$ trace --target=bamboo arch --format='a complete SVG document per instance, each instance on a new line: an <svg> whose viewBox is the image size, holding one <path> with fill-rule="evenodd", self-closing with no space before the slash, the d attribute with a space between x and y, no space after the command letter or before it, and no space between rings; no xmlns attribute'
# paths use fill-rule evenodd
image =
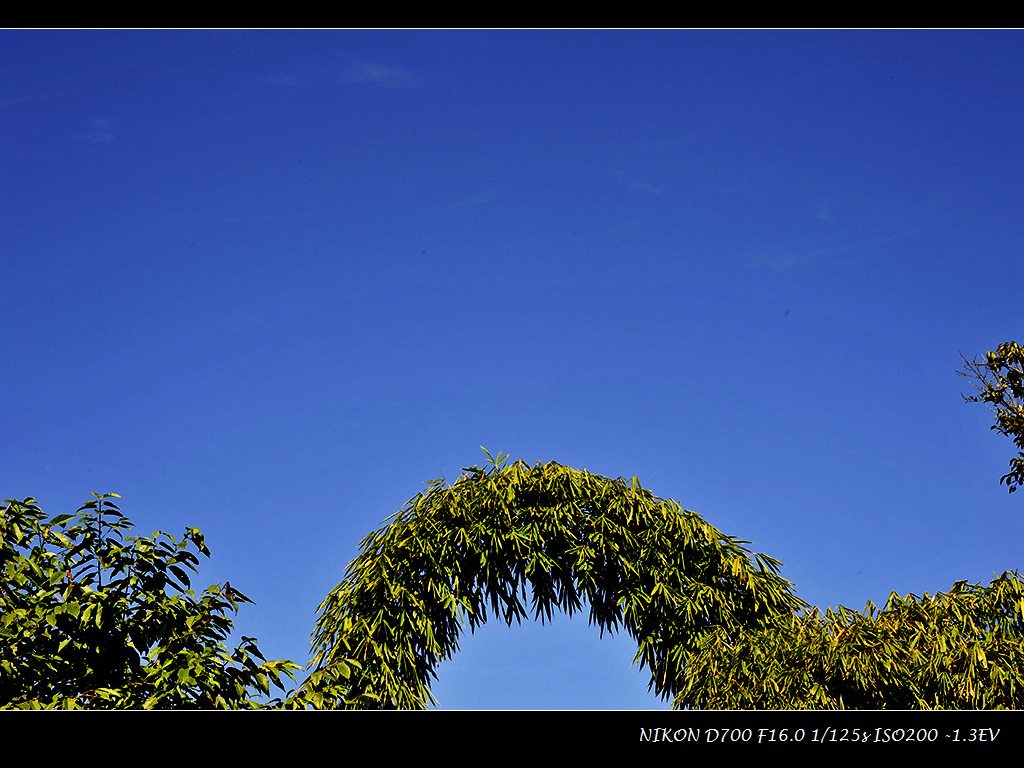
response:
<svg viewBox="0 0 1024 768"><path fill-rule="evenodd" d="M429 688L437 666L456 652L464 623L474 630L494 614L509 624L533 615L543 621L557 610L571 615L588 603L590 621L602 633L624 628L637 643L636 662L651 671L651 687L663 698L675 697L686 682L687 660L699 650L701 639L714 633L718 642L804 607L778 572L779 562L762 554L751 555L741 541L728 536L676 502L654 496L635 479L612 479L552 462L529 465L488 454L489 467L471 467L452 485L437 479L361 543L361 551L320 606L313 636L313 679L338 679L330 670L344 670L346 692L337 705L350 707L420 709L436 702Z"/></svg>

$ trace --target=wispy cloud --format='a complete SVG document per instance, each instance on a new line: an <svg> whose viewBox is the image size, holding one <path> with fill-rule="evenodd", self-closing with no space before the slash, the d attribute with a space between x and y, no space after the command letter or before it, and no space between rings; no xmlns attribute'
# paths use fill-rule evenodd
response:
<svg viewBox="0 0 1024 768"><path fill-rule="evenodd" d="M827 202L818 202L816 205L816 217L821 221L828 223L832 222L834 217L832 206Z"/></svg>
<svg viewBox="0 0 1024 768"><path fill-rule="evenodd" d="M643 194L659 195L664 191L664 187L646 182L632 182L627 185L627 189L632 192Z"/></svg>
<svg viewBox="0 0 1024 768"><path fill-rule="evenodd" d="M108 117L102 118L95 118L90 121L88 130L85 134L86 140L94 144L103 145L109 145L113 143L118 135L118 118Z"/></svg>
<svg viewBox="0 0 1024 768"><path fill-rule="evenodd" d="M887 233L882 233L869 236L857 236L856 231L849 229L834 234L815 245L798 243L780 248L766 247L746 260L749 265L784 271L826 260L831 263L857 263L872 256L880 247L914 236L928 228L922 227L894 229Z"/></svg>
<svg viewBox="0 0 1024 768"><path fill-rule="evenodd" d="M765 267L779 271L785 271L813 263L839 250L832 248L804 249L776 249L766 248L748 261L753 266Z"/></svg>
<svg viewBox="0 0 1024 768"><path fill-rule="evenodd" d="M0 99L0 109L5 109L39 102L43 102L63 98L69 94L63 93L47 93L45 94L29 95L25 96Z"/></svg>
<svg viewBox="0 0 1024 768"><path fill-rule="evenodd" d="M341 73L342 82L363 84L375 87L391 89L406 89L420 86L420 80L407 70L398 67L369 63L353 64Z"/></svg>
<svg viewBox="0 0 1024 768"><path fill-rule="evenodd" d="M497 198L494 188L487 188L455 201L450 204L449 208L454 209L464 209L476 207L493 201Z"/></svg>
<svg viewBox="0 0 1024 768"><path fill-rule="evenodd" d="M611 177L615 179L615 184L621 188L631 193L646 195L661 195L665 190L664 185L652 183L652 182L638 179L638 176L642 178L642 172L639 173L630 171L622 167L613 167L606 170Z"/></svg>
<svg viewBox="0 0 1024 768"><path fill-rule="evenodd" d="M300 86L303 83L299 77L293 75L277 72L265 74L258 76L262 82L273 87L286 88L292 88Z"/></svg>

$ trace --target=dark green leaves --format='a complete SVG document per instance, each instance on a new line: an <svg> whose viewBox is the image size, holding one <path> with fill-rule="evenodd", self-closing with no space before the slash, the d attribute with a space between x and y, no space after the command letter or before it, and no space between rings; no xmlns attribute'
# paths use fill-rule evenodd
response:
<svg viewBox="0 0 1024 768"><path fill-rule="evenodd" d="M188 527L181 540L160 531L149 537L130 536L132 525L113 500L117 494L95 494L74 514L59 515L47 520L34 499L6 500L0 510L0 708L252 708L280 705L266 699L273 687L284 691L284 678L292 679L299 666L289 661L267 661L252 638L246 636L232 652L225 644L233 628L230 616L247 597L229 585L211 587L198 596L191 589L191 576L196 573L197 552L210 556L200 530Z"/></svg>
<svg viewBox="0 0 1024 768"><path fill-rule="evenodd" d="M970 380L978 394L964 397L966 402L980 402L989 405L995 416L995 423L989 428L1012 438L1018 450L1018 456L1010 459L1010 471L1000 478L1000 483L1006 485L1011 494L1024 484L1024 348L1012 340L999 345L996 350L987 352L983 359L970 360L963 358L964 366L961 374Z"/></svg>

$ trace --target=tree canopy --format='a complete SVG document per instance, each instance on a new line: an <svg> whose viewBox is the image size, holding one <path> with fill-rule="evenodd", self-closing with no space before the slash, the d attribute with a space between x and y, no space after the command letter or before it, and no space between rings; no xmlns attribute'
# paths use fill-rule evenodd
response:
<svg viewBox="0 0 1024 768"><path fill-rule="evenodd" d="M314 637L314 664L327 665L340 660L356 660L360 666L349 682L351 696L377 707L422 708L434 701L428 687L438 664L456 651L463 623L474 629L488 619L488 611L510 624L533 615L543 621L558 610L571 614L588 604L590 620L602 632L623 627L637 642L636 662L650 671L652 688L664 697L678 694L692 657L710 632L736 643L746 631L803 607L779 573L777 561L765 555L750 555L741 542L722 533L694 512L683 510L676 501L657 498L635 479L611 479L551 462L530 467L522 460L505 465L501 456L487 468L471 467L451 486L439 479L409 501L387 526L369 535L343 580L322 603Z"/></svg>
<svg viewBox="0 0 1024 768"><path fill-rule="evenodd" d="M961 373L971 381L978 394L964 397L966 401L988 404L994 413L995 422L990 429L1012 438L1019 454L1010 459L1010 471L1001 477L1000 482L1008 487L1011 494L1024 484L1024 348L1014 341L1001 343L994 351L988 351L983 357L970 360L964 358L964 367Z"/></svg>
<svg viewBox="0 0 1024 768"><path fill-rule="evenodd" d="M602 632L622 628L637 642L636 662L651 672L651 688L677 708L742 709L939 708L1024 707L1024 579L1009 571L987 586L957 582L948 592L921 596L892 594L884 607L821 609L807 607L778 573L778 562L763 554L751 555L743 546L673 500L659 499L633 479L612 479L553 463L502 463L499 458L485 468L471 467L451 486L438 479L362 543L362 551L321 606L314 638L315 664L355 659L361 666L349 681L349 699L360 698L357 706L423 708L433 701L428 687L438 663L456 652L463 624L475 629L491 613L510 625L532 615L543 621L557 610L571 614L589 604L590 621Z"/></svg>
<svg viewBox="0 0 1024 768"><path fill-rule="evenodd" d="M492 616L507 624L585 610L600 633L625 630L637 644L635 662L650 672L650 687L677 708L901 708L1024 708L1024 578L1010 570L986 585L958 581L945 593L891 596L883 607L813 609L797 596L772 557L756 554L674 500L659 498L633 478L610 478L550 462L533 464L489 455L485 467L469 466L453 484L437 479L361 542L361 551L320 605L312 639L311 672L297 690L284 690L300 666L287 660L267 661L251 636L229 649L233 615L248 598L228 583L192 590L200 555L211 555L200 530L187 527L180 539L159 531L148 537L129 535L132 525L111 494L97 494L74 513L48 518L34 499L6 500L0 510L0 708L424 708L435 701L429 687L440 663L458 651L462 629L473 631ZM1001 480L1012 493L1024 483L1024 349L1010 341L963 366L977 393L964 399L991 405L997 419L992 429L1012 438L1020 451Z"/></svg>
<svg viewBox="0 0 1024 768"><path fill-rule="evenodd" d="M738 641L731 641L720 631L706 637L699 652L691 658L692 668L673 705L717 709L966 709L1019 708L1024 705L1024 581L1017 572L1007 572L986 586L957 581L948 592L922 596L893 594L881 610L870 603L861 612L842 607L822 612L816 608L777 618L773 623L745 630Z"/></svg>
<svg viewBox="0 0 1024 768"><path fill-rule="evenodd" d="M149 537L127 535L133 525L116 504L117 494L93 494L94 498L72 513L48 518L33 498L5 501L0 514L0 706L22 708L259 708L278 704L267 699L273 687L283 688L282 678L290 678L300 666L290 661L264 659L255 638L244 636L232 650L225 644L233 629L231 617L249 599L231 584L212 585L197 596L191 588L191 574L197 573L198 555L210 556L201 531L187 527L180 539L161 531Z"/></svg>
<svg viewBox="0 0 1024 768"><path fill-rule="evenodd" d="M354 657L361 664L348 689L367 705L422 708L433 700L428 687L438 663L456 651L464 622L472 630L487 619L487 607L508 624L526 618L526 588L531 589L532 611L541 621L556 609L571 614L588 602L591 622L602 632L623 627L638 644L636 661L651 672L651 688L680 708L987 708L1024 706L1024 582L1016 571L1007 571L987 585L956 582L946 593L891 596L881 609L868 602L864 610L811 608L793 594L771 557L750 554L736 541L674 501L656 498L635 479L610 479L556 464L502 464L500 457L487 468L471 467L451 486L438 479L401 509L387 526L364 538L361 552L322 604L314 635L314 664L323 665ZM978 393L965 400L990 404L996 414L995 430L1012 438L1020 452L1001 481L1013 493L1024 481L1024 349L1008 341L978 360L965 360L962 374L973 380Z"/></svg>

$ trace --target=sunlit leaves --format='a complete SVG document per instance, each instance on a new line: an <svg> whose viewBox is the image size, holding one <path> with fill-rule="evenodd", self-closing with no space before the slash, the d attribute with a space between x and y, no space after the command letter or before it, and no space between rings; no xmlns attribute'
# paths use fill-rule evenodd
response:
<svg viewBox="0 0 1024 768"><path fill-rule="evenodd" d="M624 628L638 643L637 661L651 672L651 685L660 696L674 697L691 674L689 659L709 632L718 631L729 641L775 617L788 616L803 606L770 558L750 555L741 545L674 501L658 499L635 479L612 479L552 463L530 466L488 454L488 467L469 467L452 485L438 479L362 542L362 553L349 565L341 583L323 600L314 636L314 661L320 671L343 659L356 662L338 706L423 708L433 701L430 689L437 665L457 651L459 634L467 624L472 631L492 615L509 624L531 618L549 620L555 612L572 614L588 605L590 622L602 632Z"/></svg>
<svg viewBox="0 0 1024 768"><path fill-rule="evenodd" d="M456 652L462 628L476 629L492 615L509 624L530 618L548 621L556 611L571 614L588 606L590 622L602 632L624 628L637 643L636 662L650 672L652 688L680 708L987 708L1024 706L1024 579L1008 572L985 587L958 581L949 592L920 597L892 595L883 608L813 610L793 595L776 559L751 552L695 514L642 488L637 479L610 479L553 463L530 465L489 456L487 468L469 467L453 485L436 480L362 542L362 551L323 602L314 635L315 671L304 693L314 706L422 708L434 701L429 689L439 663ZM332 679L330 695L319 690L317 681L347 658L352 676Z"/></svg>
<svg viewBox="0 0 1024 768"><path fill-rule="evenodd" d="M191 588L200 555L210 555L200 530L188 527L180 540L164 532L136 538L112 494L96 495L75 513L47 519L33 498L8 502L0 511L0 707L142 707L422 708L434 701L429 688L438 665L458 650L460 633L496 616L507 624L585 610L600 633L623 629L637 642L636 662L651 673L651 688L680 708L1024 708L1024 579L1012 571L984 586L957 582L946 594L892 596L882 608L811 610L792 593L776 559L749 551L694 513L646 491L635 477L611 479L553 463L530 465L486 452L486 467L470 467L452 484L438 478L361 542L361 552L321 604L313 638L313 672L285 701L265 699L299 668L288 661L266 661L251 637L229 652L230 617L249 598L226 582L196 594ZM977 360L963 362L979 393L966 400L987 403L996 413L993 429L1013 439L1020 452L1001 481L1013 492L1024 483L1024 349L1009 341Z"/></svg>
<svg viewBox="0 0 1024 768"><path fill-rule="evenodd" d="M233 651L226 646L239 603L251 601L236 590L214 585L197 595L190 587L199 562L196 552L209 556L201 531L189 527L180 540L162 531L147 537L130 536L132 525L116 504L117 494L96 494L75 513L47 518L34 499L6 500L0 510L0 708L254 708L279 704L267 698L274 688L282 690L299 667L291 661L266 660L253 639L245 636Z"/></svg>
<svg viewBox="0 0 1024 768"><path fill-rule="evenodd" d="M676 701L700 708L859 708L876 709L955 708L1019 708L1024 706L1024 626L1020 605L1024 582L1016 572L1007 572L986 586L958 583L947 593L921 596L893 594L881 610L869 603L861 612L842 607L821 614L816 610L781 618L745 633L735 642L717 633L709 635L693 663L704 671L704 677L688 679Z"/></svg>

